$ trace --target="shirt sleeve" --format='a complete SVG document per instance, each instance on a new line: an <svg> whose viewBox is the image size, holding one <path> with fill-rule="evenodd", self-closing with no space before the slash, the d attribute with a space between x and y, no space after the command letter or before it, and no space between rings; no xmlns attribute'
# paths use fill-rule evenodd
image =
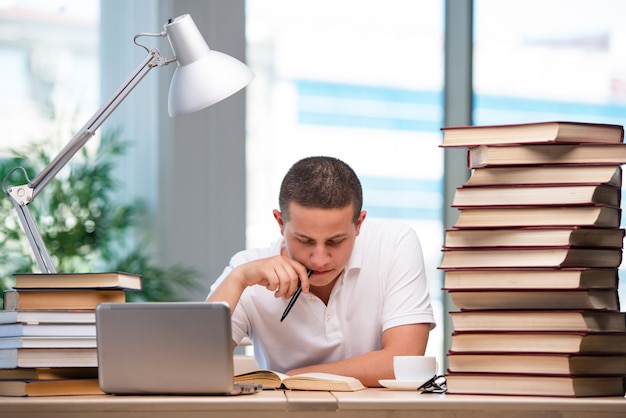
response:
<svg viewBox="0 0 626 418"><path fill-rule="evenodd" d="M240 344L244 337L248 336L248 322L240 302L235 308L231 317L232 329L232 338L235 343ZM209 295L214 292L219 285L232 271L235 267L244 261L237 262L237 255L231 259L229 264L211 287Z"/></svg>
<svg viewBox="0 0 626 418"><path fill-rule="evenodd" d="M429 323L432 330L435 325L425 269L422 249L418 236L412 228L406 228L393 235L393 242L387 243L392 249L392 255L389 259L389 264L381 267L386 274L387 280L383 282L384 301L383 314L383 330L402 325L418 323Z"/></svg>

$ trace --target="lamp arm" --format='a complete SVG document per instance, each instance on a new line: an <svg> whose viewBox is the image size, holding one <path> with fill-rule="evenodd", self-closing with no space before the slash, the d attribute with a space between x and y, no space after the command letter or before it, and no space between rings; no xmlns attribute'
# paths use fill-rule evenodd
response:
<svg viewBox="0 0 626 418"><path fill-rule="evenodd" d="M168 64L175 61L175 58L165 59L157 49L152 49L139 65L109 99L97 111L48 165L31 181L26 177L28 183L23 185L5 187L8 178L16 169L10 171L2 183L3 190L11 199L27 237L41 271L45 273L54 273L55 269L48 251L36 226L34 219L30 213L28 206L46 186L71 159L94 135L96 131L152 68Z"/></svg>
<svg viewBox="0 0 626 418"><path fill-rule="evenodd" d="M28 206L19 204L15 199L11 198L11 200L15 208L34 255L38 265L42 273L55 273L56 271L54 265L36 225Z"/></svg>
<svg viewBox="0 0 626 418"><path fill-rule="evenodd" d="M96 131L152 68L168 63L160 54L158 50L152 49L149 53L135 70L115 92L86 123L50 163L47 167L42 170L29 184L33 191L33 200L41 191L58 173L85 144L94 136Z"/></svg>

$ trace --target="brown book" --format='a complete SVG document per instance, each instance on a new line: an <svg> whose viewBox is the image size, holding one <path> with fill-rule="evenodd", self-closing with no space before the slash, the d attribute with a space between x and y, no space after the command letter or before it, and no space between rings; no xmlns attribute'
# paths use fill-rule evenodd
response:
<svg viewBox="0 0 626 418"><path fill-rule="evenodd" d="M618 165L626 163L626 144L591 144L573 145L551 144L549 145L488 146L484 145L468 149L468 168L473 169L485 167L494 167L520 165L546 165L573 164L586 165L590 164L601 165Z"/></svg>
<svg viewBox="0 0 626 418"><path fill-rule="evenodd" d="M495 290L491 289L462 291L445 289L450 296L455 306L460 309L467 309L480 310L495 309L499 310L504 309L564 309L587 310L620 310L618 290L614 289L544 290Z"/></svg>
<svg viewBox="0 0 626 418"><path fill-rule="evenodd" d="M285 374L269 370L256 370L235 375L234 380L239 383L257 383L262 384L264 389L276 389L281 388L297 390L348 391L355 391L365 389L365 386L357 379L353 377L324 373L306 373L289 376Z"/></svg>
<svg viewBox="0 0 626 418"><path fill-rule="evenodd" d="M525 375L488 374L466 373L447 373L447 394L495 395L543 396L566 397L577 397L624 396L624 376L575 376Z"/></svg>
<svg viewBox="0 0 626 418"><path fill-rule="evenodd" d="M551 205L580 205L603 204L618 207L621 202L621 190L616 187L604 185L573 185L569 186L553 185L541 185L539 186L489 186L461 187L457 188L451 206L460 208L467 207L485 207Z"/></svg>
<svg viewBox="0 0 626 418"><path fill-rule="evenodd" d="M443 140L442 147L468 147L486 144L511 144L534 143L622 143L624 136L624 130L621 125L560 121L547 121L545 122L499 125L475 126L456 126L440 128L443 132Z"/></svg>
<svg viewBox="0 0 626 418"><path fill-rule="evenodd" d="M98 384L98 367L72 367L46 368L26 368L0 369L0 396L45 396L102 394Z"/></svg>
<svg viewBox="0 0 626 418"><path fill-rule="evenodd" d="M448 289L464 290L477 289L568 289L591 288L616 288L618 284L618 270L614 268L591 269L587 268L579 268L577 269L493 269L489 270L473 269L465 270L461 269L455 270L449 270L445 272L444 287Z"/></svg>
<svg viewBox="0 0 626 418"><path fill-rule="evenodd" d="M517 352L603 354L626 354L626 333L600 333L578 332L496 332L452 332L450 352Z"/></svg>
<svg viewBox="0 0 626 418"><path fill-rule="evenodd" d="M626 313L613 311L539 310L468 310L464 311L450 312L450 316L455 331L569 331L592 332L626 332Z"/></svg>
<svg viewBox="0 0 626 418"><path fill-rule="evenodd" d="M442 261L439 268L444 270L460 268L464 269L475 268L519 268L536 267L551 268L574 267L617 267L621 264L622 250L609 248L592 248L526 247L522 248L512 247L505 247L496 249L475 248L459 249L444 249Z"/></svg>
<svg viewBox="0 0 626 418"><path fill-rule="evenodd" d="M444 248L505 247L533 247L542 246L623 248L624 229L602 228L584 228L571 226L569 227L528 227L493 229L450 229L446 231Z"/></svg>
<svg viewBox="0 0 626 418"><path fill-rule="evenodd" d="M21 397L52 396L77 395L97 395L105 393L100 389L98 379L78 379L56 380L24 380L0 381L0 396Z"/></svg>
<svg viewBox="0 0 626 418"><path fill-rule="evenodd" d="M33 310L72 309L94 309L99 303L106 302L125 302L126 294L125 290L104 290L100 289L88 290L58 290L54 289L42 290L28 290L22 289L18 291L14 290L8 290L3 293L4 303L4 309L9 310Z"/></svg>
<svg viewBox="0 0 626 418"><path fill-rule="evenodd" d="M0 380L53 380L76 379L92 379L98 377L98 371L97 367L92 367L80 368L82 367L56 368L44 367L42 368L26 368L4 369L0 369Z"/></svg>
<svg viewBox="0 0 626 418"><path fill-rule="evenodd" d="M15 284L14 288L18 289L27 288L35 288L39 289L50 288L72 288L76 289L81 288L115 288L131 290L141 290L141 276L122 272L105 272L103 273L20 273L14 275L15 279Z"/></svg>
<svg viewBox="0 0 626 418"><path fill-rule="evenodd" d="M563 226L580 226L612 228L620 228L621 210L615 207L600 205L588 206L562 206L540 207L510 208L474 208L460 209L458 218L454 228L494 228L550 226L554 227Z"/></svg>
<svg viewBox="0 0 626 418"><path fill-rule="evenodd" d="M486 186L559 184L563 185L586 184L604 184L622 188L622 170L620 165L609 165L603 166L586 165L582 166L558 166L498 167L486 167L473 170L465 186Z"/></svg>
<svg viewBox="0 0 626 418"><path fill-rule="evenodd" d="M33 368L56 367L97 367L97 348L18 348L16 349L6 349L0 350L0 368Z"/></svg>
<svg viewBox="0 0 626 418"><path fill-rule="evenodd" d="M555 353L457 353L447 354L450 372L483 373L534 374L567 375L626 375L626 355L598 355Z"/></svg>

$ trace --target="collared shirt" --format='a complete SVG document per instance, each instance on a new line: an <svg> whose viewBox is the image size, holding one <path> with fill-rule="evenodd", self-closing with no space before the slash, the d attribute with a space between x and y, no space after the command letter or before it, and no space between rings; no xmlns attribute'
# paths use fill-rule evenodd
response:
<svg viewBox="0 0 626 418"><path fill-rule="evenodd" d="M382 332L390 328L401 325L423 323L435 324L424 267L422 249L416 233L410 228L402 223L390 221L365 221L356 239L352 255L343 273L336 282L327 305L314 295L302 293L285 320L280 323L280 318L289 300L274 297L274 293L261 286L252 286L245 290L233 314L233 340L238 343L247 335L252 341L256 360L261 368L283 372L308 365L338 361L382 348ZM284 243L282 239L267 248L246 250L236 254L211 289L214 289L236 266L252 260L279 255Z"/></svg>

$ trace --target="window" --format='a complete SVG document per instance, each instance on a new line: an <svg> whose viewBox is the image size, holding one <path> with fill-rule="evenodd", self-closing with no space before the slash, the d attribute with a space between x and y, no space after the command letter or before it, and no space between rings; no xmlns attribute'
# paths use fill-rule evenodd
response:
<svg viewBox="0 0 626 418"><path fill-rule="evenodd" d="M4 2L0 8L0 58L2 62L4 83L0 99L0 112L2 116L3 138L0 148L1 155L5 157L8 149L22 146L25 142L42 139L53 120L57 127L60 121L75 124L87 119L97 107L99 90L99 61L98 50L99 0L15 0L10 2ZM59 138L63 145L72 136L68 133L77 126L69 126L66 136Z"/></svg>
<svg viewBox="0 0 626 418"><path fill-rule="evenodd" d="M626 32L622 23L626 17L626 3L618 0L574 1L569 0L504 2L493 0L475 0L474 86L475 92L474 124L479 125L557 120L609 123L624 125L626 114ZM621 285L621 300L625 300L626 289Z"/></svg>
<svg viewBox="0 0 626 418"><path fill-rule="evenodd" d="M290 166L299 159L311 155L328 155L340 158L352 166L362 180L364 191L364 206L370 218L390 218L403 220L416 230L422 242L438 326L431 334L428 350L431 355L442 355L443 330L440 274L437 270L442 242L442 192L443 156L438 146L441 142L443 62L443 2L439 1L392 0L381 7L380 2L359 0L331 1L247 0L247 59L257 76L248 88L247 183L248 187L247 230L247 247L265 246L277 238L278 230L270 211L275 208L281 179Z"/></svg>

